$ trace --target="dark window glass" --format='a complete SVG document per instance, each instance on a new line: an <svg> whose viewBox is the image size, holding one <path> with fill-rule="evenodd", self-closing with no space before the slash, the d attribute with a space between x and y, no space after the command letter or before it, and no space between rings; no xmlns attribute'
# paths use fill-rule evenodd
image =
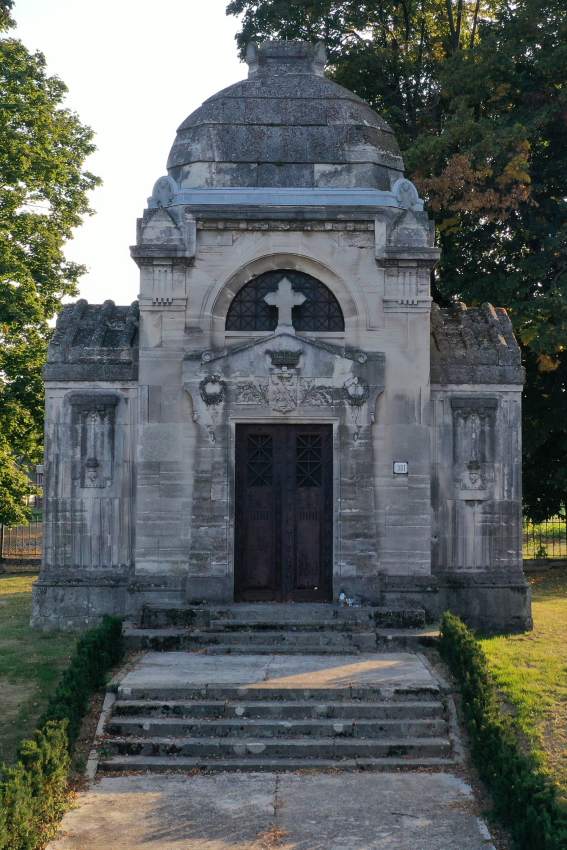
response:
<svg viewBox="0 0 567 850"><path fill-rule="evenodd" d="M296 331L304 332L315 331L340 332L344 331L344 318L337 299L327 287L315 278L305 273L289 270L278 270L264 273L250 281L237 293L227 313L226 324L226 331L274 331L277 324L277 307L267 305L263 298L269 293L276 291L281 278L287 277L292 284L294 290L305 295L306 301L300 306L293 308L292 315L293 325Z"/></svg>

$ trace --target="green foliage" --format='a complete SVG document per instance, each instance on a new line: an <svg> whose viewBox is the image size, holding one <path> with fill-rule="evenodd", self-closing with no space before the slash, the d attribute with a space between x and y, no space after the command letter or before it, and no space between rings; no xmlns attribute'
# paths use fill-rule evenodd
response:
<svg viewBox="0 0 567 850"><path fill-rule="evenodd" d="M13 7L13 0L0 0L0 31L3 31L14 26L14 21L11 15L11 11Z"/></svg>
<svg viewBox="0 0 567 850"><path fill-rule="evenodd" d="M91 695L104 685L107 672L121 660L123 654L122 625L118 618L105 617L100 626L88 632L79 639L75 654L59 685L33 738L21 743L16 766L4 766L0 772L0 850L40 850L55 833L58 824L67 806L68 796L67 787L73 747Z"/></svg>
<svg viewBox="0 0 567 850"><path fill-rule="evenodd" d="M91 130L80 123L76 115L62 106L67 89L58 77L48 76L43 54L29 52L20 41L4 37L0 42L0 450L10 470L0 479L0 523L19 521L14 504L20 498L20 478L13 467L32 465L41 459L43 407L42 369L50 333L49 322L65 295L75 294L77 281L84 268L66 260L63 251L65 242L89 211L86 194L100 181L83 168L84 160L94 149ZM10 3L4 1L0 6L0 31L10 25Z"/></svg>
<svg viewBox="0 0 567 850"><path fill-rule="evenodd" d="M47 840L54 835L57 825L65 810L67 801L67 785L70 762L65 722L50 722L42 729L36 731L33 739L23 742L20 751L20 759L16 765L5 770L0 790L0 800L5 811L6 826L10 837L10 844L2 845L11 850L33 850L44 845Z"/></svg>
<svg viewBox="0 0 567 850"><path fill-rule="evenodd" d="M463 714L470 738L472 756L475 764L492 795L495 815L510 831L518 850L560 850L567 845L567 816L557 803L555 790L533 757L522 752L514 719L503 714L495 685L490 674L484 652L472 633L457 616L445 613L441 629L440 652L457 680L462 698Z"/></svg>
<svg viewBox="0 0 567 850"><path fill-rule="evenodd" d="M106 617L99 627L86 633L79 639L75 653L56 690L50 700L46 711L40 722L40 726L51 720L65 720L68 724L68 734L70 748L74 744L91 695L104 685L107 671L119 662L123 654L122 625L120 620L116 618Z"/></svg>
<svg viewBox="0 0 567 850"><path fill-rule="evenodd" d="M15 458L3 434L0 430L0 524L17 524L27 522L30 512L25 500L31 491L31 483L25 471Z"/></svg>
<svg viewBox="0 0 567 850"><path fill-rule="evenodd" d="M70 633L56 632L46 633L30 627L32 585L37 576L22 574L12 576L0 575L0 681L2 690L0 720L0 762L11 763L15 760L20 740L31 736L53 693L63 672L69 664L76 647L77 636Z"/></svg>
<svg viewBox="0 0 567 850"><path fill-rule="evenodd" d="M426 0L418 3L395 0L299 0L232 0L226 12L243 16L238 42L242 52L247 40L274 37L323 40L328 48L332 76L366 100L392 125L402 148L409 177L419 186L436 221L442 258L434 280L434 297L443 304L458 298L474 306L486 301L508 308L524 353L527 375L524 423L524 488L526 513L536 521L557 513L567 493L567 150L564 143L567 111L567 18L564 0L519 0L513 4L500 0Z"/></svg>

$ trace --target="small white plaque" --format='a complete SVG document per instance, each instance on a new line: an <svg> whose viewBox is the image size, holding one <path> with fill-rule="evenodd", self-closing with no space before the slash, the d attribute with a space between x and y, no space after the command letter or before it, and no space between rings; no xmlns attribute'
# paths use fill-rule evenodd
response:
<svg viewBox="0 0 567 850"><path fill-rule="evenodd" d="M408 475L408 463L404 461L393 461L393 471L394 475Z"/></svg>

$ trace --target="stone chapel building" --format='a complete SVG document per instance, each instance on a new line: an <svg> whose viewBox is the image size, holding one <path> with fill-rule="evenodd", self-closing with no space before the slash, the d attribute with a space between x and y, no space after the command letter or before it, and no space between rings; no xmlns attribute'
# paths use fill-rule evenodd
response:
<svg viewBox="0 0 567 850"><path fill-rule="evenodd" d="M438 258L433 226L412 183L404 178L402 157L390 126L360 99L325 77L323 47L297 42L270 42L248 48L248 78L211 97L181 124L169 156L167 176L158 179L139 224L132 256L140 270L140 299L129 306L78 302L62 308L46 364L45 554L35 589L33 623L41 627L82 628L109 611L136 619L144 603L333 602L342 592L358 602L395 609L422 608L433 619L449 606L475 626L519 630L530 624L529 592L521 568L521 396L524 373L507 312L491 306L439 308L430 297L430 274Z"/></svg>

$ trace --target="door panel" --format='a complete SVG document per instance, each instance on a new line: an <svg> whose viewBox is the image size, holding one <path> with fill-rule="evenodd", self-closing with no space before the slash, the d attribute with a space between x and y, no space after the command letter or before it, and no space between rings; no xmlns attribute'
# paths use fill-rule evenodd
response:
<svg viewBox="0 0 567 850"><path fill-rule="evenodd" d="M279 565L277 551L279 547L277 513L277 489L274 485L275 478L274 459L274 440L268 429L260 427L242 434L241 439L237 439L236 464L237 502L236 525L236 541L237 585L245 594L245 598L271 599L280 585Z"/></svg>
<svg viewBox="0 0 567 850"><path fill-rule="evenodd" d="M235 594L237 599L247 600L308 601L331 599L332 592L332 426L276 425L272 426L238 425L236 431L236 514L235 537Z"/></svg>

